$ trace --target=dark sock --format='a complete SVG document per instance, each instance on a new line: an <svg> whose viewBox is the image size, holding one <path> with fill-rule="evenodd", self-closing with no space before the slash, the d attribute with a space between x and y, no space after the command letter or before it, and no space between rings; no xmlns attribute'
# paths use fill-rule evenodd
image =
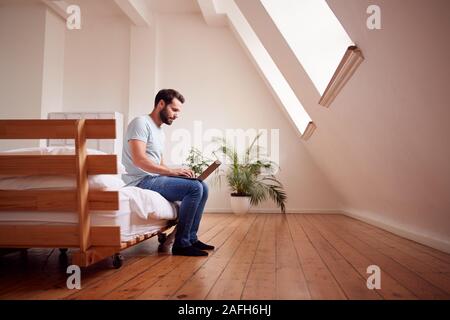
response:
<svg viewBox="0 0 450 320"><path fill-rule="evenodd" d="M208 256L208 253L197 248L193 246L183 247L174 247L176 246L172 247L172 253L173 255L188 256Z"/></svg>
<svg viewBox="0 0 450 320"><path fill-rule="evenodd" d="M198 249L203 250L214 250L215 247L211 245L206 244L202 242L199 240L198 240L192 244L192 246Z"/></svg>

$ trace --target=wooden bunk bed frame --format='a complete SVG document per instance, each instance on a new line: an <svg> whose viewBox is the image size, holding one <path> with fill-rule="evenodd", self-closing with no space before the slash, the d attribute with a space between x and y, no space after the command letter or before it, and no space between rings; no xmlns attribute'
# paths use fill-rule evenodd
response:
<svg viewBox="0 0 450 320"><path fill-rule="evenodd" d="M120 226L90 226L89 210L119 210L119 192L112 191L89 190L88 176L99 174L117 174L117 155L87 155L86 139L116 139L115 120L82 120L0 120L0 139L75 139L75 155L0 155L0 175L16 176L27 175L71 175L76 177L76 189L70 190L0 190L0 211L24 211L37 212L41 211L78 212L78 225L60 225L46 224L34 225L12 224L0 224L0 248L61 248L64 253L68 247L72 249L72 263L81 267L86 267L113 255L113 265L117 268L122 265L121 251L156 235L160 243L164 242L167 236L163 232L171 228L173 224L154 232L141 235L127 242L121 242Z"/></svg>

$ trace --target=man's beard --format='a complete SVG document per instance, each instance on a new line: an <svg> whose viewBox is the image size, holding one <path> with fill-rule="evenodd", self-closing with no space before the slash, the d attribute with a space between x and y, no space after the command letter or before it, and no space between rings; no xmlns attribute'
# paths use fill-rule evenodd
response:
<svg viewBox="0 0 450 320"><path fill-rule="evenodd" d="M161 121L167 125L171 125L173 121L173 119L169 119L167 112L167 105L160 113L160 115Z"/></svg>

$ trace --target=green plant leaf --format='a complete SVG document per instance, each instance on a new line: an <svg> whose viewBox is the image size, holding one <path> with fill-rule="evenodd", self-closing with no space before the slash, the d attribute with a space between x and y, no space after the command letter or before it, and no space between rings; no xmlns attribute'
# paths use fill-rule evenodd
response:
<svg viewBox="0 0 450 320"><path fill-rule="evenodd" d="M260 133L252 142L245 152L241 163L239 160L239 156L235 148L228 146L224 138L216 139L220 144L220 148L213 154L220 153L226 157L231 163L227 166L226 179L231 192L241 195L249 195L251 204L255 206L269 198L276 203L284 214L286 209L287 195L280 181L271 173L275 168L279 168L278 164L272 161L264 159L259 157L259 147L256 143L262 133ZM270 174L262 174L265 169ZM255 151L257 151L257 157L254 156Z"/></svg>

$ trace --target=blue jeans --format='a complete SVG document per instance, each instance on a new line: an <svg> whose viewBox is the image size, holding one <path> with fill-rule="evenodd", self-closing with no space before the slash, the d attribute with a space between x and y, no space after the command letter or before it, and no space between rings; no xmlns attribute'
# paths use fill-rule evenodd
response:
<svg viewBox="0 0 450 320"><path fill-rule="evenodd" d="M139 182L138 187L155 191L159 193L170 202L181 201L178 217L178 222L174 245L176 247L186 247L191 245L198 240L197 234L203 212L208 196L208 186L203 181L180 178L176 177L160 176L152 176L148 175Z"/></svg>

